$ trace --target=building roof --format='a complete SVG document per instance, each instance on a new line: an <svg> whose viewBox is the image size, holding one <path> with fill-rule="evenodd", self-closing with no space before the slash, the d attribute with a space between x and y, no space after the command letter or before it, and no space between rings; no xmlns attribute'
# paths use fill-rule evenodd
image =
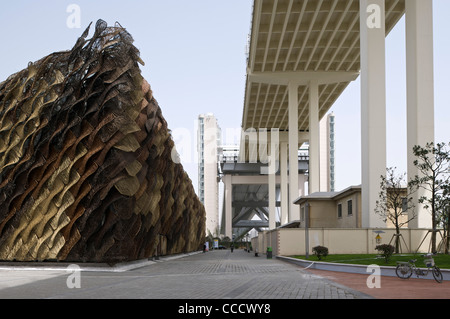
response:
<svg viewBox="0 0 450 319"><path fill-rule="evenodd" d="M337 192L318 192L310 194L305 196L301 196L294 201L294 203L299 205L304 203L310 200L336 200L340 198L340 197L347 196L355 192L361 192L361 185L357 185L359 186L351 186L341 191Z"/></svg>

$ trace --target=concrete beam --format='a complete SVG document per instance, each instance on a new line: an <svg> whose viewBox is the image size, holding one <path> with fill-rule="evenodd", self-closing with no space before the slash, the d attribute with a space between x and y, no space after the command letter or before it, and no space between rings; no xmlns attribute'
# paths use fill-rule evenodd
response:
<svg viewBox="0 0 450 319"><path fill-rule="evenodd" d="M356 80L359 75L359 72L336 72L330 71L324 72L318 71L314 72L308 71L289 71L285 72L252 72L248 74L248 81L255 83L260 83L276 85L289 85L289 83L294 83L298 86L307 86L312 81L316 81L319 85L344 82L350 82Z"/></svg>
<svg viewBox="0 0 450 319"><path fill-rule="evenodd" d="M263 201L254 201L248 200L250 201L234 201L232 204L233 207L237 207L256 208L260 208L269 207L269 201L265 200L267 201L261 200ZM281 202L280 201L276 201L275 204L276 207L280 207L281 206Z"/></svg>
<svg viewBox="0 0 450 319"><path fill-rule="evenodd" d="M261 227L269 227L269 222L267 221L263 221L245 220L241 220L232 226L237 228L240 227L248 227L252 228Z"/></svg>

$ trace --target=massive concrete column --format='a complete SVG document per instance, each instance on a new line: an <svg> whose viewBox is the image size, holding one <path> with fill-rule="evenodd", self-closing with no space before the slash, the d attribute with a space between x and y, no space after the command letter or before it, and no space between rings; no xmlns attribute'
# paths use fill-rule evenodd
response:
<svg viewBox="0 0 450 319"><path fill-rule="evenodd" d="M320 144L319 123L319 98L318 81L312 81L309 85L309 170L309 181L308 186L310 194L320 191L320 149L319 142Z"/></svg>
<svg viewBox="0 0 450 319"><path fill-rule="evenodd" d="M299 197L298 182L298 140L299 142L298 133L299 132L298 125L298 106L299 102L298 97L298 83L288 83L289 97L289 110L288 114L289 118L289 196L289 204L290 210L289 217L291 221L300 219L299 206L294 204L294 201Z"/></svg>
<svg viewBox="0 0 450 319"><path fill-rule="evenodd" d="M232 180L231 175L225 175L224 179L225 189L225 236L226 236L232 239Z"/></svg>
<svg viewBox="0 0 450 319"><path fill-rule="evenodd" d="M273 172L269 171L268 178L269 198L269 229L275 229L276 227L275 210L276 212L276 174Z"/></svg>
<svg viewBox="0 0 450 319"><path fill-rule="evenodd" d="M428 142L434 142L434 77L433 70L434 66L433 57L433 15L432 0L406 0L406 35L407 89L407 137L408 179L420 174L412 162L415 160L412 150L415 145L425 146ZM432 219L420 203L416 209L417 217L409 223L409 227L418 228L432 228ZM431 197L424 189L420 188L414 195L415 198L414 202L418 204L418 198L422 196Z"/></svg>
<svg viewBox="0 0 450 319"><path fill-rule="evenodd" d="M374 211L379 192L380 176L386 174L386 82L385 59L385 0L360 0L361 71L361 115L362 169L362 227L385 227L385 223L381 219Z"/></svg>
<svg viewBox="0 0 450 319"><path fill-rule="evenodd" d="M280 137L278 129L271 129L270 140L270 150L268 171L269 203L269 229L275 229L276 227L276 175L279 169L280 162L279 158L280 158L279 150L280 146Z"/></svg>
<svg viewBox="0 0 450 319"><path fill-rule="evenodd" d="M280 148L280 181L281 203L281 217L280 219L281 225L288 223L289 219L288 191L288 187L287 154L287 143L281 143Z"/></svg>

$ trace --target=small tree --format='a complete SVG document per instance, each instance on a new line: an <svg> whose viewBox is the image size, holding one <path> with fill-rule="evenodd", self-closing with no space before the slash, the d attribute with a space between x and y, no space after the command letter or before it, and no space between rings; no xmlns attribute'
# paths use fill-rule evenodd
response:
<svg viewBox="0 0 450 319"><path fill-rule="evenodd" d="M392 255L394 251L394 246L387 244L383 244L381 245L377 245L375 249L381 253L384 258L386 263L388 263L390 258Z"/></svg>
<svg viewBox="0 0 450 319"><path fill-rule="evenodd" d="M406 173L402 174L396 174L395 168L387 168L386 176L381 176L379 199L376 203L375 212L385 221L390 220L396 229L395 252L399 254L400 238L400 229L405 225L416 217L412 194L416 191L417 187L413 185L406 186ZM406 218L403 217L405 212L409 212Z"/></svg>
<svg viewBox="0 0 450 319"><path fill-rule="evenodd" d="M450 229L450 184L448 184L443 187L444 188L443 195L443 207L442 213L438 215L440 219L439 221L443 228L444 248L444 253L449 255L450 241L449 242Z"/></svg>
<svg viewBox="0 0 450 319"><path fill-rule="evenodd" d="M322 256L325 257L328 255L328 248L326 247L320 246L316 246L312 248L312 249L314 253L320 261L322 258Z"/></svg>
<svg viewBox="0 0 450 319"><path fill-rule="evenodd" d="M422 188L427 191L429 195L424 195L419 198L419 203L424 204L424 209L430 209L432 221L432 235L431 240L432 252L436 254L436 234L437 226L443 221L442 214L445 218L445 211L448 204L448 191L450 183L450 152L446 143L439 143L435 145L432 142L423 147L417 145L413 147L413 152L417 159L413 162L420 174L412 178L409 184L415 186Z"/></svg>

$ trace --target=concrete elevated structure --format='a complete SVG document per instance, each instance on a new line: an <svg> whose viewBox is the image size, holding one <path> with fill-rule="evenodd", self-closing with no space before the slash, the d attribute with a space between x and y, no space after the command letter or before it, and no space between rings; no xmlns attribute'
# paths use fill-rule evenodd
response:
<svg viewBox="0 0 450 319"><path fill-rule="evenodd" d="M279 168L273 175L274 179L270 180L270 175L264 174L268 168L268 164L257 161L251 162L242 160L237 151L232 155L223 151L219 164L219 173L224 183L224 204L221 222L221 233L230 238L237 238L247 233L253 228L259 231L266 229L272 229L290 219L282 214L276 217L276 209L286 212L286 205L287 201L283 202L280 197L283 186ZM308 162L309 160L307 152L299 152L298 157L298 166L297 171L299 190L299 194L304 194L307 180Z"/></svg>
<svg viewBox="0 0 450 319"><path fill-rule="evenodd" d="M414 176L418 173L413 164L412 146L434 141L433 54L432 0L311 0L307 1L277 0L255 0L249 49L245 98L242 120L243 133L263 130L272 131L278 138L266 143L269 148L275 148L279 152L273 152L271 162L280 164L281 202L290 204L282 208L282 224L299 219L299 207L293 201L299 197L298 174L288 174L288 166L290 172L297 172L297 159L299 146L304 142L309 142L309 165L308 170L309 192L314 193L320 190L319 122L350 83L360 77L361 86L362 196L361 226L369 228L385 227L384 223L374 214L375 203L378 198L380 176L386 173L386 82L385 37L406 14L407 78L408 176ZM275 206L275 172L269 170L269 207L272 212ZM429 217L420 208L414 227L430 227ZM249 156L248 143L243 139L240 152ZM272 221L270 228L276 226Z"/></svg>

